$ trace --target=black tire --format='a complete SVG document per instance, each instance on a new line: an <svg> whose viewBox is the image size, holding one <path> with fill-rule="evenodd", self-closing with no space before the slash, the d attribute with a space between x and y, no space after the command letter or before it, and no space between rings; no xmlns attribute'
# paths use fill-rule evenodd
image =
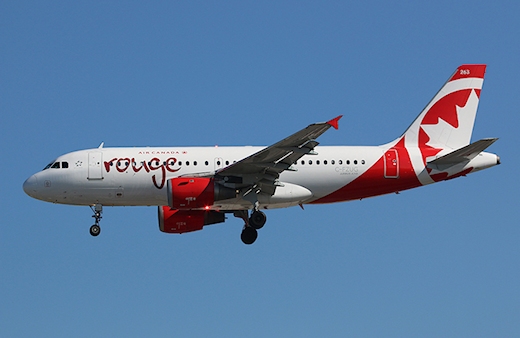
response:
<svg viewBox="0 0 520 338"><path fill-rule="evenodd" d="M254 211L251 215L249 219L249 225L254 228L256 229L260 229L265 225L266 221L266 214L261 211Z"/></svg>
<svg viewBox="0 0 520 338"><path fill-rule="evenodd" d="M244 244L249 245L254 243L257 238L258 235L257 230L251 227L247 227L245 228L244 228L241 234L241 239Z"/></svg>
<svg viewBox="0 0 520 338"><path fill-rule="evenodd" d="M90 227L90 234L95 237L96 235L97 237L100 233L100 229L99 225L98 225L95 224Z"/></svg>

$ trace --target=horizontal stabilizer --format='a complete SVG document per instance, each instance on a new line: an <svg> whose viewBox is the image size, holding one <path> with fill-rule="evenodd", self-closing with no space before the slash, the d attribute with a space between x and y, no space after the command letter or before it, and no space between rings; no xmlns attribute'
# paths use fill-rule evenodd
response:
<svg viewBox="0 0 520 338"><path fill-rule="evenodd" d="M445 155L428 162L427 165L430 168L442 170L457 164L470 161L487 148L499 138L485 138L487 139L482 139Z"/></svg>

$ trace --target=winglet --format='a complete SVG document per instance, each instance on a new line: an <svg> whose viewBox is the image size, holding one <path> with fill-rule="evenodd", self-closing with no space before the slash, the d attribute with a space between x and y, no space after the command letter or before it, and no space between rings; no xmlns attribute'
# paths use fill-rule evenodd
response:
<svg viewBox="0 0 520 338"><path fill-rule="evenodd" d="M343 116L344 115L340 115L335 118L327 122L325 122L333 127L333 128L338 129L338 122Z"/></svg>

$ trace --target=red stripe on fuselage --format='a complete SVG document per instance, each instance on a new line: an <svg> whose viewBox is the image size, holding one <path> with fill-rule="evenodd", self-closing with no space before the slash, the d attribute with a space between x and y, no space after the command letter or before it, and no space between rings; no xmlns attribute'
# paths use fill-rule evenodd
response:
<svg viewBox="0 0 520 338"><path fill-rule="evenodd" d="M313 204L330 203L353 200L397 192L417 187L422 185L419 181L413 168L408 151L404 146L404 137L391 149L395 149L398 153L399 163L399 178L385 178L384 166L385 156L384 154L376 163L360 176L353 181L336 191L311 203Z"/></svg>
<svg viewBox="0 0 520 338"><path fill-rule="evenodd" d="M470 167L463 171L458 173L451 176L447 176L450 175L446 172L430 175L432 179L436 182L444 181L445 180L449 180L463 176L465 176L470 173L473 169L473 167Z"/></svg>

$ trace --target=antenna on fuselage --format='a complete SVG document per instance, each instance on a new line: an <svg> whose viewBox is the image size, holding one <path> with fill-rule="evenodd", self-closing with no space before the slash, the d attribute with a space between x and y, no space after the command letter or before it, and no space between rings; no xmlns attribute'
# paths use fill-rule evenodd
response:
<svg viewBox="0 0 520 338"><path fill-rule="evenodd" d="M102 149L104 145L104 142L100 142L102 143L98 146L98 149Z"/></svg>

